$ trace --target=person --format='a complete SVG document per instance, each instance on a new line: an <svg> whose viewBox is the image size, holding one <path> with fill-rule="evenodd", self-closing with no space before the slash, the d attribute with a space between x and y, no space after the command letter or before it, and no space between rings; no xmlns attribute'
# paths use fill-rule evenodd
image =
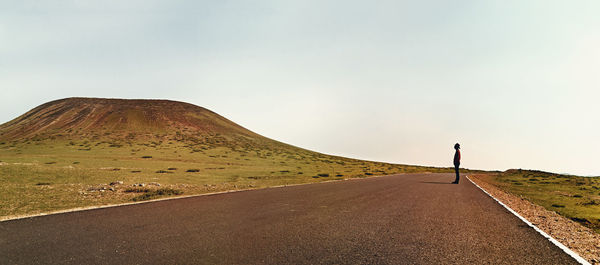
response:
<svg viewBox="0 0 600 265"><path fill-rule="evenodd" d="M458 184L459 182L459 175L460 177L459 171L461 155L460 152L460 144L458 143L457 142L454 146L455 151L454 160L454 165L455 169L456 177L454 182L451 183L455 184Z"/></svg>

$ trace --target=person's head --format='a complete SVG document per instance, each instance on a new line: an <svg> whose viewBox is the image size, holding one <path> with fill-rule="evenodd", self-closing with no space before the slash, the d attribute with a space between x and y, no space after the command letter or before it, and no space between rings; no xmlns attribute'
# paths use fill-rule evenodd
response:
<svg viewBox="0 0 600 265"><path fill-rule="evenodd" d="M460 150L460 145L461 144L457 143L454 145L454 149L458 150L459 148Z"/></svg>

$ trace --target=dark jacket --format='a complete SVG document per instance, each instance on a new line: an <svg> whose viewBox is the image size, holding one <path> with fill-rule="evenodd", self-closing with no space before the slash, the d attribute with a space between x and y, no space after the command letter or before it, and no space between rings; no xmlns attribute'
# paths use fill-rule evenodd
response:
<svg viewBox="0 0 600 265"><path fill-rule="evenodd" d="M460 165L460 161L461 157L460 150L457 149L454 156L454 165Z"/></svg>

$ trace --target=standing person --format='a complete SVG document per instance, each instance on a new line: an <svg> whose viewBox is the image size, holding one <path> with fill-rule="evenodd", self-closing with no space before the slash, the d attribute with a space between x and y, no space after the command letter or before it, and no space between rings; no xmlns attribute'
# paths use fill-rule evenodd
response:
<svg viewBox="0 0 600 265"><path fill-rule="evenodd" d="M461 155L460 152L460 147L459 143L456 143L454 146L455 151L454 160L454 164L456 176L456 178L454 182L451 183L455 184L458 184L459 182L459 171Z"/></svg>

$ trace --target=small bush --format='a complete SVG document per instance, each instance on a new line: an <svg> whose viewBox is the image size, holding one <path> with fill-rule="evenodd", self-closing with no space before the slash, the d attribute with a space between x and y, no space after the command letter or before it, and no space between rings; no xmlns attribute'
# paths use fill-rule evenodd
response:
<svg viewBox="0 0 600 265"><path fill-rule="evenodd" d="M131 173L139 173L142 171L138 170L132 170Z"/></svg>
<svg viewBox="0 0 600 265"><path fill-rule="evenodd" d="M140 158L147 159L152 158L152 156L143 156Z"/></svg>
<svg viewBox="0 0 600 265"><path fill-rule="evenodd" d="M76 161L75 161L71 164L80 164L80 162Z"/></svg>
<svg viewBox="0 0 600 265"><path fill-rule="evenodd" d="M374 174L373 173L367 172L364 174L369 176Z"/></svg>
<svg viewBox="0 0 600 265"><path fill-rule="evenodd" d="M177 168L176 168L170 167L172 168L168 168L168 170L177 170Z"/></svg>
<svg viewBox="0 0 600 265"><path fill-rule="evenodd" d="M552 204L552 207L559 208L564 208L565 206L564 205L556 204Z"/></svg>
<svg viewBox="0 0 600 265"><path fill-rule="evenodd" d="M573 197L577 198L581 198L584 196L577 194L575 195L573 195Z"/></svg>
<svg viewBox="0 0 600 265"><path fill-rule="evenodd" d="M201 170L197 169L190 169L186 170L186 172L198 172Z"/></svg>
<svg viewBox="0 0 600 265"><path fill-rule="evenodd" d="M570 219L576 222L582 223L586 224L586 223L588 224L592 223L587 219L585 218L571 217Z"/></svg>
<svg viewBox="0 0 600 265"><path fill-rule="evenodd" d="M51 185L51 183L47 182L39 182L35 184L39 186L46 185Z"/></svg>
<svg viewBox="0 0 600 265"><path fill-rule="evenodd" d="M147 188L135 187L137 188L128 188L124 191L127 193L143 193L148 192L151 190Z"/></svg>
<svg viewBox="0 0 600 265"><path fill-rule="evenodd" d="M163 170L159 170L154 173L174 173L172 172L171 172Z"/></svg>
<svg viewBox="0 0 600 265"><path fill-rule="evenodd" d="M319 176L312 176L312 178L319 178Z"/></svg>
<svg viewBox="0 0 600 265"><path fill-rule="evenodd" d="M44 164L55 164L58 162L53 161L51 162L47 162Z"/></svg>
<svg viewBox="0 0 600 265"><path fill-rule="evenodd" d="M163 188L161 189L148 191L141 195L137 196L132 199L134 201L141 201L153 199L161 196L180 195L184 193L182 192L184 191L167 188Z"/></svg>
<svg viewBox="0 0 600 265"><path fill-rule="evenodd" d="M600 201L596 200L591 200L587 202L582 203L584 204L582 205L589 206L600 205Z"/></svg>
<svg viewBox="0 0 600 265"><path fill-rule="evenodd" d="M317 175L320 177L329 177L329 174L325 173L322 173Z"/></svg>
<svg viewBox="0 0 600 265"><path fill-rule="evenodd" d="M344 175L342 174L337 174L336 177L342 177Z"/></svg>

